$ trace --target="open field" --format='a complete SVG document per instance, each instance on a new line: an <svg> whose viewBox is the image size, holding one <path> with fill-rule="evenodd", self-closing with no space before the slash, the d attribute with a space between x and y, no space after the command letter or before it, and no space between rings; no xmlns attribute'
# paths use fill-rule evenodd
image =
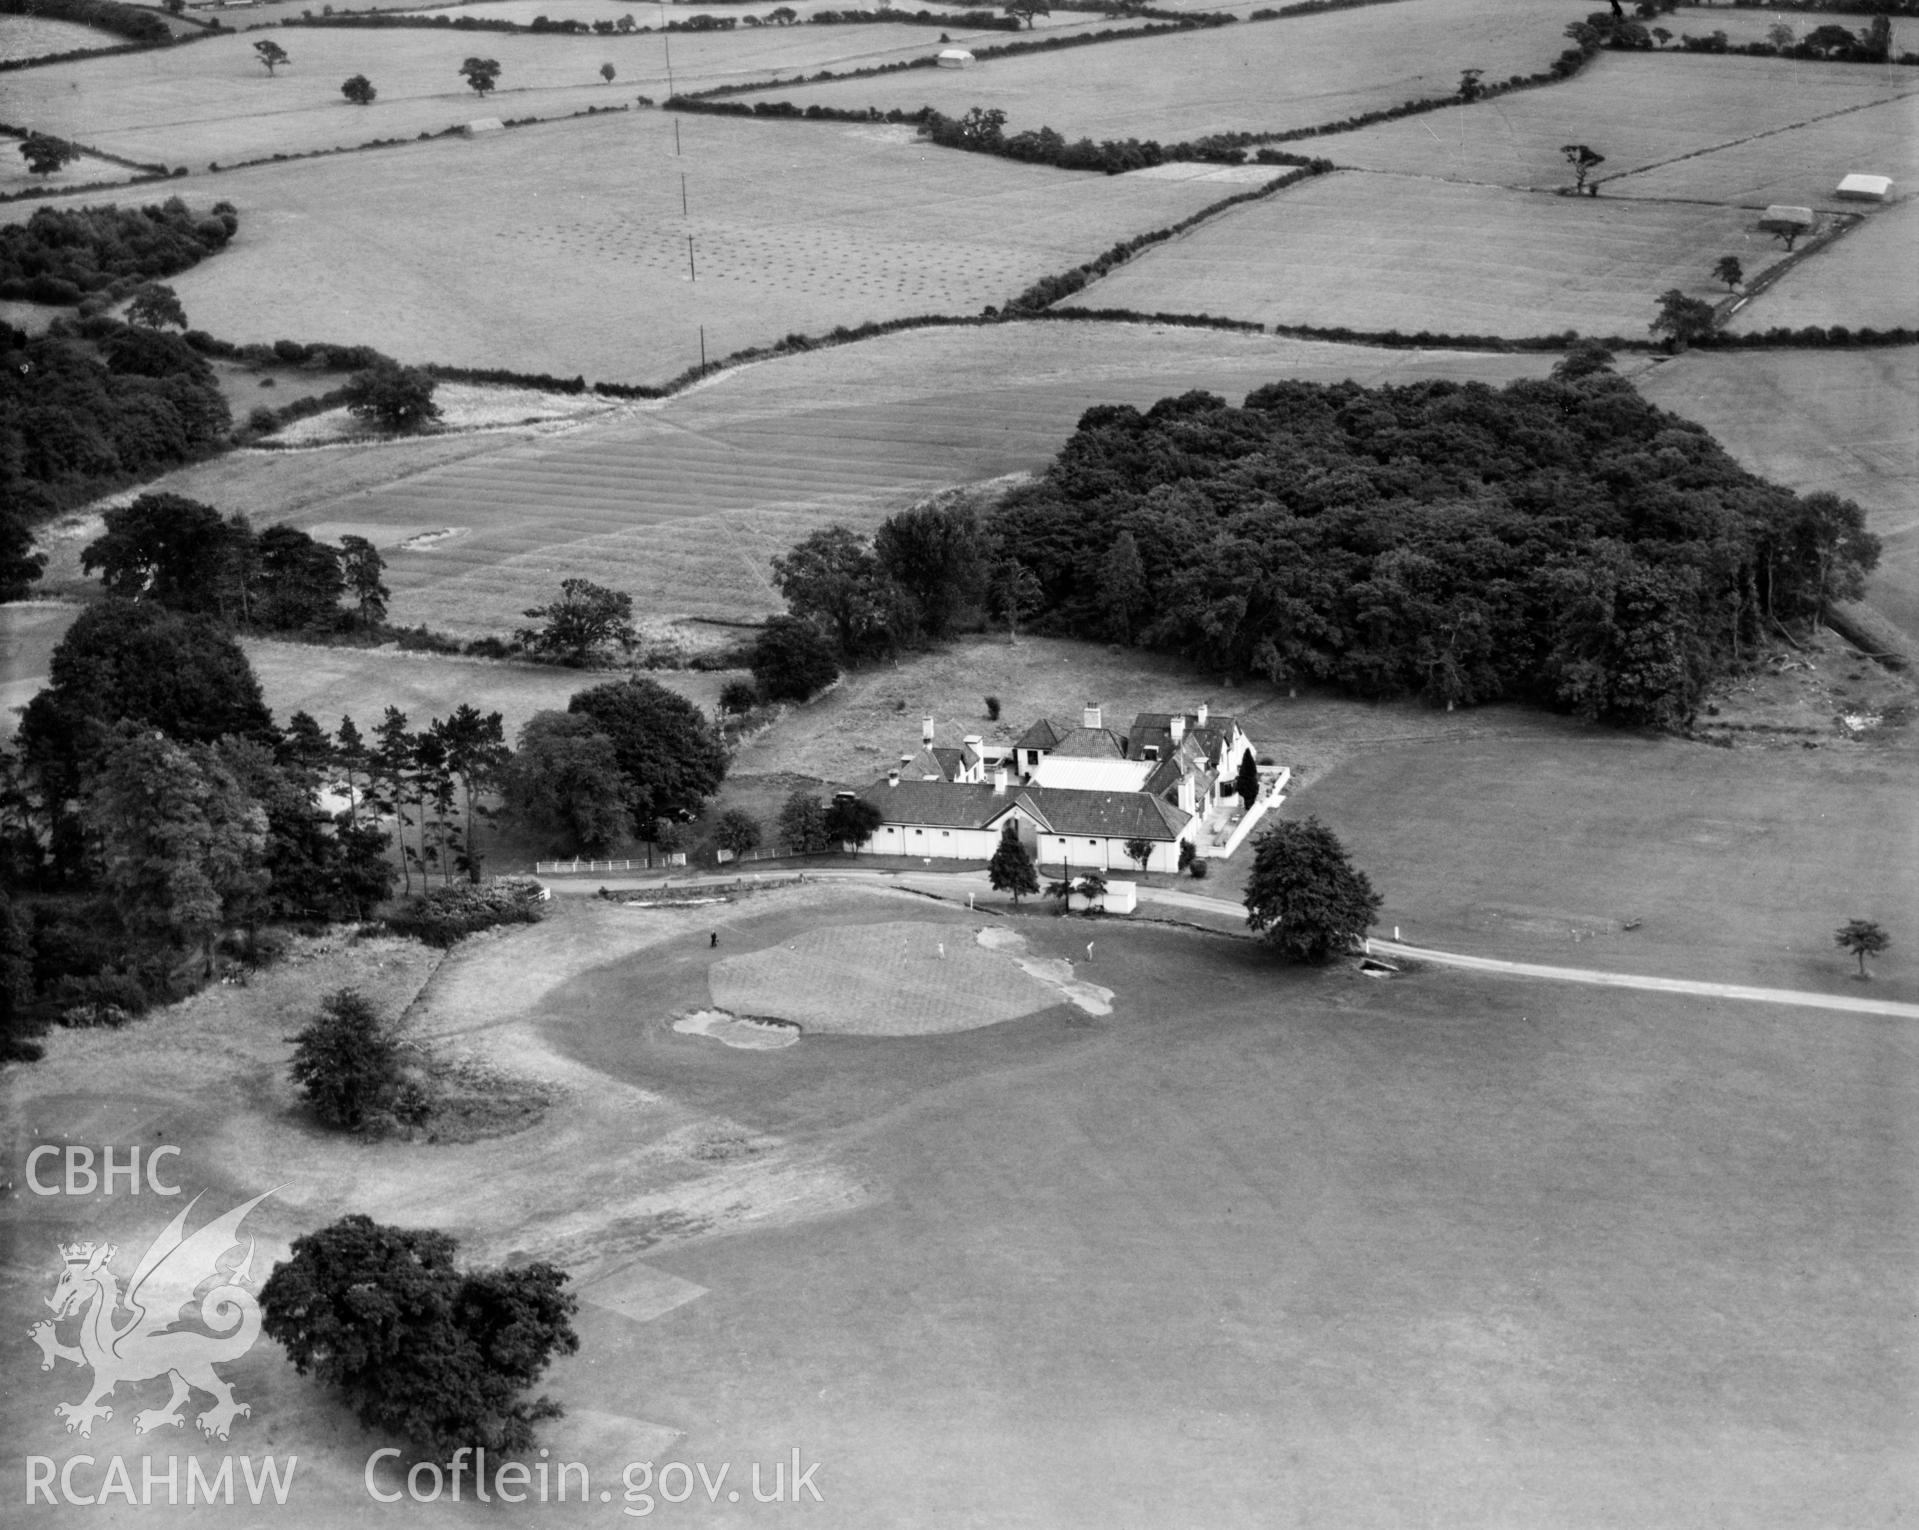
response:
<svg viewBox="0 0 1919 1530"><path fill-rule="evenodd" d="M1727 56L1653 56L1605 53L1571 82L1460 108L1386 123L1316 141L1315 151L1348 166L1531 188L1558 188L1572 183L1560 146L1584 142L1606 156L1601 196L1612 195L1611 179L1630 174L1622 193L1639 184L1638 172L1763 138L1770 147L1760 163L1793 165L1792 175L1754 185L1702 171L1661 182L1663 195L1731 201L1750 195L1761 206L1770 201L1818 205L1865 145L1820 124L1877 103L1919 95L1919 69L1879 69ZM1832 164L1795 166L1791 129L1813 126ZM1874 142L1894 151L1907 119L1896 112L1863 115Z"/></svg>
<svg viewBox="0 0 1919 1530"><path fill-rule="evenodd" d="M707 1003L713 963L839 927L911 917L967 939L984 920L913 899L807 888L679 914L570 902L543 926L468 945L435 968L380 941L313 958L123 1031L59 1034L49 1062L6 1080L9 1120L69 1124L95 1141L179 1143L176 1179L220 1207L284 1182L248 1225L264 1262L345 1209L454 1232L474 1259L555 1258L580 1279L582 1351L547 1386L571 1414L542 1438L617 1494L625 1460L769 1462L800 1443L833 1524L935 1525L963 1501L969 1526L1056 1527L1309 1521L1396 1528L1416 1518L1583 1528L1702 1520L1774 1530L1886 1519L1912 1491L1902 1414L1915 1340L1903 1277L1916 1219L1910 1136L1919 1042L1896 1023L1430 973L1390 983L1280 969L1250 944L1149 927L1104 927L1088 975L1115 992L1114 1013L1097 1021L1064 1007L985 1029L915 1038L811 1037L777 1052L742 1052L668 1028L668 1016ZM406 1035L561 1094L564 1104L517 1136L447 1147L341 1142L303 1124L284 1084L287 1020L348 981L395 1010L431 973ZM369 1441L262 1341L230 1373L251 1408L228 1448L300 1453L296 1522L336 1526L364 1517ZM7 1202L5 1314L26 1327L58 1269L52 1244L81 1235L142 1248L162 1216L124 1199ZM25 1369L0 1404L9 1439L60 1459L74 1451L52 1414L76 1374ZM1086 925L1039 916L1006 922L1045 957L1077 957ZM95 1432L94 1453L148 1451L118 1415ZM470 1496L435 1511L450 1526L492 1521ZM31 1530L85 1524L70 1508L27 1508ZM675 1523L737 1523L696 1494ZM193 1511L159 1502L142 1519L171 1526Z"/></svg>
<svg viewBox="0 0 1919 1530"><path fill-rule="evenodd" d="M693 0L677 0L665 11L648 0L487 0L479 3L420 8L420 15L507 21L526 26L542 15L555 22L571 19L587 23L630 16L640 25L659 29L663 21L683 23L699 14L735 19L739 29L746 30L746 16L764 17L784 5L804 21L821 10L840 11L882 8L871 4L848 5L844 0L755 0L751 3L697 3ZM1126 23L1106 20L1090 12L1061 10L1054 14L1034 17L1037 31L1061 28L1095 31ZM893 8L911 13L925 8L936 15L977 10L997 11L997 7L954 0L910 0ZM967 29L966 37L985 39L991 35ZM673 33L672 45L677 52L682 34ZM856 23L846 30L866 30L870 24ZM939 28L919 28L937 38ZM1013 40L1010 30L1000 40Z"/></svg>
<svg viewBox="0 0 1919 1530"><path fill-rule="evenodd" d="M20 152L20 137L0 134L0 195L12 195L37 187L67 188L93 184L111 185L125 180L136 172L91 154L83 154L47 175L31 174ZM38 203L28 203L28 217L32 207Z"/></svg>
<svg viewBox="0 0 1919 1530"><path fill-rule="evenodd" d="M910 130L689 118L679 125L656 112L642 112L244 171L196 183L241 207L241 230L227 251L172 280L189 312L235 342L288 337L372 344L402 359L656 382L700 362L702 328L708 357L842 324L927 313L972 313L1007 300L1039 277L1084 261L1130 233L1174 222L1236 189L1172 181L1120 180L949 153L914 143ZM692 214L682 215L682 174Z"/></svg>
<svg viewBox="0 0 1919 1530"><path fill-rule="evenodd" d="M143 53L50 66L9 76L6 120L141 160L205 169L206 165L363 144L374 139L412 138L480 118L550 117L668 95L662 36L591 36L466 33L450 30L279 29L273 35L293 61L270 78L252 52L260 32L215 38L175 53ZM786 72L857 66L935 54L939 32L926 27L863 25L764 29L671 37L672 78L681 92ZM499 88L483 101L464 85L457 66L475 51L502 63ZM355 107L339 95L342 80L364 72L380 92L372 106ZM611 85L598 76L602 62L613 62L618 75ZM955 39L1011 36L958 30Z"/></svg>
<svg viewBox="0 0 1919 1530"><path fill-rule="evenodd" d="M113 33L86 25L36 16L0 15L0 61L10 61L68 52L85 48L106 48L122 44L126 40Z"/></svg>
<svg viewBox="0 0 1919 1530"><path fill-rule="evenodd" d="M1489 7L1474 0L1416 0L1410 3L1226 27L1195 34L1121 42L1105 47L987 61L974 68L782 88L781 97L801 104L912 109L927 103L955 117L975 105L1006 111L1009 132L1048 126L1070 138L1149 138L1166 142L1229 130L1273 131L1314 126L1416 99L1453 95L1463 67L1482 67L1492 79L1542 70L1563 48L1564 9L1533 0Z"/></svg>
<svg viewBox="0 0 1919 1530"><path fill-rule="evenodd" d="M1776 241L1753 230L1749 213L1693 204L1607 202L1408 177L1337 172L1228 212L1178 239L1145 252L1060 305L1163 311L1174 307L1272 324L1307 324L1463 334L1537 335L1571 329L1602 336L1643 334L1659 292L1675 286L1704 298L1715 294L1710 272L1718 255L1737 252L1753 277L1782 256Z"/></svg>
<svg viewBox="0 0 1919 1530"><path fill-rule="evenodd" d="M1089 406L1117 401L1142 405L1198 387L1234 398L1281 377L1378 382L1445 376L1498 382L1548 371L1553 358L1309 345L1266 337L1144 325L1054 324L911 332L751 365L662 402L635 405L581 426L294 453L241 453L168 476L160 487L227 508L244 502L258 524L282 519L319 532L348 524L386 547L393 619L475 636L516 626L522 609L574 574L625 589L648 614L750 619L779 609L766 562L809 531L832 520L866 526L939 486L1043 468ZM50 580L76 578L80 546L98 531L75 528L48 540ZM399 543L452 527L458 534L410 550Z"/></svg>
<svg viewBox="0 0 1919 1530"><path fill-rule="evenodd" d="M1799 126L1606 179L1603 190L1606 196L1689 198L1761 206L1777 202L1879 217L1871 205L1839 198L1833 192L1844 175L1853 172L1884 174L1895 180L1894 199L1908 197L1919 174L1919 91L1895 99L1850 110ZM1907 76L1919 78L1919 71L1905 70Z"/></svg>
<svg viewBox="0 0 1919 1530"><path fill-rule="evenodd" d="M1743 307L1728 327L1734 332L1762 331L1776 326L1791 327L1843 325L1852 328L1919 327L1919 271L1910 257L1919 246L1919 201L1907 201L1877 211L1829 248L1783 276L1777 284Z"/></svg>
<svg viewBox="0 0 1919 1530"><path fill-rule="evenodd" d="M1873 997L1919 1000L1919 819L1911 811L1916 775L1910 746L1714 750L1691 743L1582 731L1557 738L1442 741L1356 753L1294 795L1287 816L1318 815L1335 829L1385 897L1379 934L1398 926L1409 942L1476 954L1667 976L1841 992L1856 985L1854 960L1833 944L1832 931L1852 917L1878 920L1892 934L1893 948L1874 970Z"/></svg>
<svg viewBox="0 0 1919 1530"><path fill-rule="evenodd" d="M1655 403L1700 422L1750 470L1804 492L1827 490L1858 501L1868 513L1868 525L1885 543L1880 569L1868 581L1868 601L1915 639L1919 641L1919 430L1919 347L1893 350L1690 354L1664 362L1638 380L1640 388Z"/></svg>

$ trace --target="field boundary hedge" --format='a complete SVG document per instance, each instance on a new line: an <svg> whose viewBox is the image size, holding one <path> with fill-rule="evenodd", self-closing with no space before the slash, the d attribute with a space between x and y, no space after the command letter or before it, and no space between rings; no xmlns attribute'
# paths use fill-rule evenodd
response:
<svg viewBox="0 0 1919 1530"><path fill-rule="evenodd" d="M227 164L209 161L208 172L218 174L264 165L376 150L465 135L468 124L456 123L437 131L423 130L412 138L375 139L359 144L287 153L277 152L271 155ZM504 119L501 126L509 129L632 111L631 105L620 104L590 105L584 109L549 117L536 116Z"/></svg>
<svg viewBox="0 0 1919 1530"><path fill-rule="evenodd" d="M737 30L735 17L724 17L724 25L694 26L687 20L671 20L663 27L637 26L628 31L596 29L590 24L569 18L545 23L519 23L502 19L455 17L390 11L340 12L329 15L286 17L275 24L291 28L425 29L575 37L588 36L611 38L666 34L699 34ZM824 25L897 24L970 30L1019 31L1019 20L987 10L958 11L940 14L927 11L855 10L825 10L799 19L792 25Z"/></svg>

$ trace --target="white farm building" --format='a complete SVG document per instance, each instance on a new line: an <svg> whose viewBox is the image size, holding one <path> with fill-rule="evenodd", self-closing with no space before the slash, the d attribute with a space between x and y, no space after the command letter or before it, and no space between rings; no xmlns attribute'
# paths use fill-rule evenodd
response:
<svg viewBox="0 0 1919 1530"><path fill-rule="evenodd" d="M1077 728L1040 719L1011 745L989 745L978 735L968 735L959 747L938 747L929 718L919 752L901 755L899 765L857 795L878 809L882 819L864 853L935 859L988 860L1009 827L1018 834L1038 864L1076 869L1178 871L1182 843L1208 854L1229 839L1240 814L1235 784L1238 771L1253 747L1235 718L1214 716L1204 704L1191 713L1141 713L1125 735L1103 726L1099 707L1088 705ZM1280 772L1261 784L1274 800L1290 773ZM1152 847L1144 867L1127 852L1128 842Z"/></svg>
<svg viewBox="0 0 1919 1530"><path fill-rule="evenodd" d="M937 67L952 69L964 69L972 67L976 61L975 56L966 49L954 47L941 50L936 56Z"/></svg>

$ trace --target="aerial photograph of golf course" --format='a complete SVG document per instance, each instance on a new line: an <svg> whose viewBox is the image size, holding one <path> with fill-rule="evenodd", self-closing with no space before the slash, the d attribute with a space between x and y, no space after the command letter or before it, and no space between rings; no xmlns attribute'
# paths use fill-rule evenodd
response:
<svg viewBox="0 0 1919 1530"><path fill-rule="evenodd" d="M1826 1530L1919 1522L1919 0L0 0L0 1522L23 1530L815 1525L867 1530Z"/></svg>

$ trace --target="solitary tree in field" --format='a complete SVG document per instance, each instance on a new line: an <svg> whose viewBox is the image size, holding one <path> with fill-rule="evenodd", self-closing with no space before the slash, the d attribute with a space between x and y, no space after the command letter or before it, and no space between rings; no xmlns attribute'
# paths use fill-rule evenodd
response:
<svg viewBox="0 0 1919 1530"><path fill-rule="evenodd" d="M1479 68L1468 68L1462 71L1457 91L1460 100L1467 103L1475 101L1483 95L1485 90L1482 80L1483 70Z"/></svg>
<svg viewBox="0 0 1919 1530"><path fill-rule="evenodd" d="M1317 964L1356 945L1376 919L1381 900L1364 873L1354 868L1336 836L1316 818L1278 823L1259 837L1245 895L1249 925L1294 960Z"/></svg>
<svg viewBox="0 0 1919 1530"><path fill-rule="evenodd" d="M609 61L602 64L599 71L600 75L607 84L611 84L616 76L616 67Z"/></svg>
<svg viewBox="0 0 1919 1530"><path fill-rule="evenodd" d="M1713 329L1713 313L1711 305L1700 299L1690 297L1675 288L1667 291L1659 298L1660 312L1648 327L1654 335L1664 337L1669 350L1676 351L1711 334Z"/></svg>
<svg viewBox="0 0 1919 1530"><path fill-rule="evenodd" d="M298 1034L289 1072L315 1114L326 1125L354 1132L391 1102L400 1082L398 1048L371 1004L355 989L344 987L323 999L321 1015Z"/></svg>
<svg viewBox="0 0 1919 1530"><path fill-rule="evenodd" d="M1575 194L1588 191L1588 180L1591 173L1606 158L1584 144L1569 144L1562 146L1561 152L1573 169L1575 176ZM1592 194L1596 194L1596 187L1591 187Z"/></svg>
<svg viewBox="0 0 1919 1530"><path fill-rule="evenodd" d="M473 90L483 99L496 87L502 67L497 60L468 57L462 64L459 71Z"/></svg>
<svg viewBox="0 0 1919 1530"><path fill-rule="evenodd" d="M1766 33L1767 40L1776 48L1783 50L1791 47L1796 39L1795 29L1787 23L1779 22L1770 26Z"/></svg>
<svg viewBox="0 0 1919 1530"><path fill-rule="evenodd" d="M525 609L524 615L544 621L541 627L519 629L515 635L532 652L575 668L586 668L595 656L611 646L629 647L635 638L632 626L633 602L630 594L614 591L582 578L563 579L559 598L547 606Z"/></svg>
<svg viewBox="0 0 1919 1530"><path fill-rule="evenodd" d="M792 24L798 20L797 12L791 7L783 5L776 8L769 13L767 19L782 27Z"/></svg>
<svg viewBox="0 0 1919 1530"><path fill-rule="evenodd" d="M31 174L38 175L51 175L68 163L80 157L80 150L70 142L53 136L35 132L28 135L18 146Z"/></svg>
<svg viewBox="0 0 1919 1530"><path fill-rule="evenodd" d="M1743 265L1736 256L1728 255L1721 258L1716 264L1713 270L1714 278L1724 283L1730 293L1742 284L1744 279Z"/></svg>
<svg viewBox="0 0 1919 1530"><path fill-rule="evenodd" d="M989 863L988 872L990 885L996 891L1010 893L1016 907L1022 895L1036 894L1039 890L1039 880L1030 854L1020 839L1015 825L1008 824Z"/></svg>
<svg viewBox="0 0 1919 1530"><path fill-rule="evenodd" d="M188 326L187 317L174 289L162 283L148 282L136 289L126 309L126 321L138 327L156 329L171 325L185 330Z"/></svg>
<svg viewBox="0 0 1919 1530"><path fill-rule="evenodd" d="M631 33L636 29L636 23L634 17L629 13L623 15L616 20L615 25L617 30L622 33Z"/></svg>
<svg viewBox="0 0 1919 1530"><path fill-rule="evenodd" d="M1035 27L1035 18L1039 15L1046 15L1050 17L1051 9L1048 0L1007 0L1002 9L1005 14L1025 22L1028 29Z"/></svg>
<svg viewBox="0 0 1919 1530"><path fill-rule="evenodd" d="M1890 938L1879 924L1873 921L1854 919L1835 932L1835 944L1856 955L1859 965L1859 976L1862 981L1867 978L1866 958L1881 954L1890 947Z"/></svg>
<svg viewBox="0 0 1919 1530"><path fill-rule="evenodd" d="M1823 24L1809 32L1804 40L1806 46L1814 49L1823 57L1849 53L1861 46L1857 35L1849 29L1835 24Z"/></svg>
<svg viewBox="0 0 1919 1530"><path fill-rule="evenodd" d="M256 42L253 46L258 59L267 70L271 78L278 66L290 63L290 55L277 43L269 39Z"/></svg>
<svg viewBox="0 0 1919 1530"><path fill-rule="evenodd" d="M431 1460L445 1461L463 1446L516 1455L530 1450L536 1425L563 1412L551 1399L526 1397L555 1356L576 1353L580 1344L571 1323L578 1299L564 1291L569 1275L546 1262L463 1271L455 1264L456 1240L443 1232L383 1226L355 1213L293 1241L289 1259L276 1264L260 1295L263 1331L281 1344L300 1375L311 1373L352 1409L364 1427L400 1434Z"/></svg>
<svg viewBox="0 0 1919 1530"><path fill-rule="evenodd" d="M342 95L352 104L364 106L372 103L378 94L376 88L364 74L356 74L345 81L341 88Z"/></svg>

